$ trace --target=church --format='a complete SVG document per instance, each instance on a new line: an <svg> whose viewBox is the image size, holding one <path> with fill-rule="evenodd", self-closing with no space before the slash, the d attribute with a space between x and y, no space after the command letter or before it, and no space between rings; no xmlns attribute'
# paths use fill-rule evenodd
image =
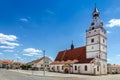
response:
<svg viewBox="0 0 120 80"><path fill-rule="evenodd" d="M66 73L70 73L85 74L98 75L102 75L107 74L107 46L106 41L107 43L106 31L103 26L103 22L101 21L99 16L100 16L99 12L96 6L95 6L94 10L92 14L92 21L90 26L89 29L86 30L86 45L81 47L75 48L74 47L73 42L71 45L71 49L67 50L60 51L53 62L50 65L50 71L57 72Z"/></svg>

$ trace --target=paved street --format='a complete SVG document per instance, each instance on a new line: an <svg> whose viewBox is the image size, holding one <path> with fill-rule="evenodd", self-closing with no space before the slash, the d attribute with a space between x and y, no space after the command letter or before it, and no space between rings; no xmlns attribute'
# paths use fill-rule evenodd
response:
<svg viewBox="0 0 120 80"><path fill-rule="evenodd" d="M12 72L14 71L0 69L0 80L79 80L76 78L66 78L52 77L46 77L38 76L27 74L25 74L17 72Z"/></svg>
<svg viewBox="0 0 120 80"><path fill-rule="evenodd" d="M50 72L46 72L46 77L43 77L43 72L41 71L35 71L34 70L33 75L31 71L21 70L10 70L0 69L0 80L120 80L120 74L111 75L97 76L86 75L74 74L66 74L58 73Z"/></svg>

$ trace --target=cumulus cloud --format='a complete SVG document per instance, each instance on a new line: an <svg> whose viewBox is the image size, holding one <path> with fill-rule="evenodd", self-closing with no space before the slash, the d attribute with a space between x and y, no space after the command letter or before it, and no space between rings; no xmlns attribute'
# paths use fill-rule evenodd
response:
<svg viewBox="0 0 120 80"><path fill-rule="evenodd" d="M17 46L20 46L18 45L20 44L16 43L17 37L14 35L8 35L1 33L0 34L0 44L1 44L0 48L13 49Z"/></svg>
<svg viewBox="0 0 120 80"><path fill-rule="evenodd" d="M38 49L32 48L27 48L23 50L24 54L23 55L27 56L31 56L42 55L40 53L43 51Z"/></svg>
<svg viewBox="0 0 120 80"><path fill-rule="evenodd" d="M4 50L4 52L15 52L12 50Z"/></svg>
<svg viewBox="0 0 120 80"><path fill-rule="evenodd" d="M20 21L24 22L28 22L28 19L26 18L20 18Z"/></svg>
<svg viewBox="0 0 120 80"><path fill-rule="evenodd" d="M105 26L112 28L112 27L116 27L120 26L120 19L112 19L110 20L109 20L108 24Z"/></svg>

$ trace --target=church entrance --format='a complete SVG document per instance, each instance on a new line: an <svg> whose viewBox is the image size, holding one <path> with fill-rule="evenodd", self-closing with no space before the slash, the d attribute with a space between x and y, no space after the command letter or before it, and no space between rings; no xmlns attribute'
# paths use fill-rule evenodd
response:
<svg viewBox="0 0 120 80"><path fill-rule="evenodd" d="M70 64L65 64L64 67L64 73L71 73L71 68Z"/></svg>
<svg viewBox="0 0 120 80"><path fill-rule="evenodd" d="M64 73L69 73L69 69L67 68L65 68L64 71Z"/></svg>

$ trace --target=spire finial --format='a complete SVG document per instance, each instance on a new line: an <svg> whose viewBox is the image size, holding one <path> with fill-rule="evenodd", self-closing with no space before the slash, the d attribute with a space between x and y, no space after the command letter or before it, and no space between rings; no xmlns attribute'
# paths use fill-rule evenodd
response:
<svg viewBox="0 0 120 80"><path fill-rule="evenodd" d="M96 7L96 2L95 4L95 9Z"/></svg>
<svg viewBox="0 0 120 80"><path fill-rule="evenodd" d="M95 9L94 7L93 17L99 17L99 12L96 6L96 2L95 4Z"/></svg>

